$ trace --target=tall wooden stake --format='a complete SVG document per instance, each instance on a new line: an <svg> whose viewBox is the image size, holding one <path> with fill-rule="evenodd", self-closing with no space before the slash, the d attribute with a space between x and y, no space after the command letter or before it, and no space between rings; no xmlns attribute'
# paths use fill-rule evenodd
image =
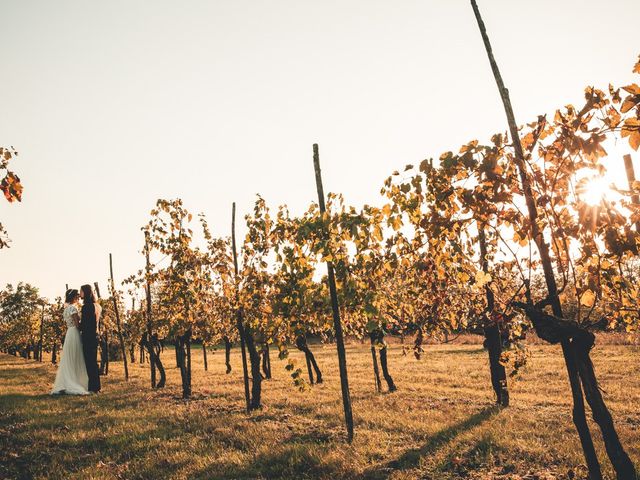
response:
<svg viewBox="0 0 640 480"><path fill-rule="evenodd" d="M635 477L634 466L620 443L610 414L601 396L591 361L587 350L581 354L584 345L576 344L576 338L561 341L564 358L571 387L574 406L573 411L573 420L580 438L591 480L597 480L602 478L600 466L586 419L582 386L593 413L594 419L601 429L607 453L616 471L619 480ZM516 165L518 169L527 206L532 237L539 252L548 293L547 298L556 317L563 318L562 310L548 244L537 222L538 213L531 186L524 155L508 91L504 84L492 51L490 42L476 2L471 0L471 4L476 18L496 83L500 93L507 118L514 149Z"/></svg>
<svg viewBox="0 0 640 480"><path fill-rule="evenodd" d="M102 342L101 365L100 364L101 375L108 375L109 363L109 347L108 332L106 328L104 330L104 337ZM101 294L98 282L94 282L94 288L97 295L98 299L101 299Z"/></svg>
<svg viewBox="0 0 640 480"><path fill-rule="evenodd" d="M236 313L237 328L240 336L242 362L243 366L243 373L246 407L247 412L249 412L251 407L249 385L249 381L247 361L246 350L246 343L244 326L243 321L243 316L241 308L238 306ZM236 247L235 226L235 221L236 205L233 201L232 208L232 249L233 257L235 278L234 276L236 302L239 302L238 278L239 272Z"/></svg>
<svg viewBox="0 0 640 480"><path fill-rule="evenodd" d="M43 342L44 330L45 308L45 303L43 303L42 306L41 320L40 327L39 351L39 362L43 362Z"/></svg>
<svg viewBox="0 0 640 480"><path fill-rule="evenodd" d="M633 185L636 180L635 175L634 168L631 155L625 153L624 159L626 174L628 180L629 188L632 192L634 189ZM631 196L632 203L635 205L640 205L640 195L633 193ZM640 233L640 221L635 222L636 231Z"/></svg>
<svg viewBox="0 0 640 480"><path fill-rule="evenodd" d="M338 356L342 396L347 434L348 443L351 443L354 435L354 426L348 379L348 375L346 359L346 355L336 287L334 270L332 262L327 262L328 281L332 307L332 311ZM319 158L318 144L313 144L313 160L320 212L324 214L326 210ZM328 231L324 233L328 236Z"/></svg>
<svg viewBox="0 0 640 480"><path fill-rule="evenodd" d="M526 169L526 164L508 91L503 82L499 69L495 60L485 26L475 0L470 1L479 27L494 77L500 94L507 118L515 154L515 159L518 169L529 215L532 236L538 248L542 264L550 302L554 315L563 318L562 310L557 291L557 286L549 252L549 248L538 225L537 219L538 215L529 178ZM600 466L586 419L582 389L578 375L575 357L569 341L562 341L562 347L571 387L574 405L573 412L573 419L577 429L587 464L591 480L598 480L602 478Z"/></svg>
<svg viewBox="0 0 640 480"><path fill-rule="evenodd" d="M125 379L127 382L129 378L128 369L127 356L122 333L121 326L119 311L117 302L115 285L114 280L112 260L112 255L113 254L109 253L109 258L110 276L112 295L114 309L116 320L117 332L119 339L120 344L123 357Z"/></svg>

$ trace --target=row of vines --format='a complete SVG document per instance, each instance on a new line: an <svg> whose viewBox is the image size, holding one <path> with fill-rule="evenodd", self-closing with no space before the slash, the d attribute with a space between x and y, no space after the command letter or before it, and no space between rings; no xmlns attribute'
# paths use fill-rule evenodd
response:
<svg viewBox="0 0 640 480"><path fill-rule="evenodd" d="M318 147L314 144L314 160L319 199L300 214L292 214L286 206L275 208L258 196L252 212L245 217L246 236L236 245L234 204L230 236L214 237L204 215L193 216L180 199L158 200L141 232L141 268L125 280L120 291L112 281L104 306L105 318L103 357L108 370L108 357L148 363L152 389L166 386L164 346L173 344L184 398L192 396L191 345L199 342L207 369L207 349L223 344L228 374L232 344L241 346L247 411L261 408L264 382L271 377L271 355L283 359L296 387L307 390L324 380L308 339L337 343L344 407L349 441L354 431L343 337L370 341L376 391L397 391L387 356L387 335L411 338L413 353L419 360L427 338L443 339L467 332L484 335L495 402L504 407L509 406L509 377L527 360L522 340L534 330L539 338L562 347L573 401L573 416L592 479L603 478L585 413L587 403L601 432L608 455L620 479L636 478L634 467L620 442L590 359L595 330L639 331L640 182L635 181L630 157L626 157L628 188L616 188L595 203L585 201L585 191L615 163L624 161L606 153L609 146L627 143L634 150L640 149L640 87L635 83L622 87L586 88L583 105L569 106L518 128L476 4L472 2L509 122L509 133L496 133L487 144L474 140L457 150L395 172L383 183L380 206L350 207L341 195L323 193ZM40 299L36 288L23 283L0 292L0 350L41 359L43 350L53 352L54 362L63 332L60 299L52 303ZM7 176L1 185L8 199L20 197L14 176ZM299 365L289 357L291 347L304 352L305 364ZM12 150L2 150L8 162ZM633 71L640 74L640 60Z"/></svg>

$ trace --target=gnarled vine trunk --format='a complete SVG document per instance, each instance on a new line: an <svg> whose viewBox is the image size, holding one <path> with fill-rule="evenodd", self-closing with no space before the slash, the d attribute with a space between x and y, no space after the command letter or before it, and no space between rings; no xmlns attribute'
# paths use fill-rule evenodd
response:
<svg viewBox="0 0 640 480"><path fill-rule="evenodd" d="M574 408L574 423L578 429L583 448L592 448L590 454L596 458L596 463L589 465L601 478L600 467L590 434L584 411L584 400L581 392L584 387L584 395L591 408L593 416L601 431L608 456L616 472L617 480L630 479L635 479L635 468L619 439L610 413L601 395L590 354L595 341L595 336L575 322L547 314L535 305L519 303L515 302L516 306L523 309L532 322L539 337L551 343L561 343L565 357L569 359L567 363L571 384L577 384L576 390L580 391L580 396L576 400L581 408ZM586 432L590 435L583 440L583 436Z"/></svg>
<svg viewBox="0 0 640 480"><path fill-rule="evenodd" d="M175 342L178 365L180 371L182 387L182 397L186 399L190 398L192 392L191 389L191 351L190 347L191 341L191 332L189 329L185 334L177 337Z"/></svg>
<svg viewBox="0 0 640 480"><path fill-rule="evenodd" d="M590 332L582 331L571 340L576 355L578 371L584 390L585 397L592 411L593 418L601 430L607 454L615 469L618 480L629 479L634 479L636 475L635 468L628 455L625 451L616 432L612 417L604 401L599 387L590 355L590 351L595 341L595 336Z"/></svg>
<svg viewBox="0 0 640 480"><path fill-rule="evenodd" d="M262 369L264 373L264 378L267 379L271 379L271 377L270 351L268 343L264 342L262 346Z"/></svg>
<svg viewBox="0 0 640 480"><path fill-rule="evenodd" d="M484 328L484 334L485 338L484 345L488 352L489 360L491 381L496 397L496 403L501 406L506 407L509 405L509 394L507 386L507 381L505 367L500 363L500 359L502 351L501 337L498 325L491 325Z"/></svg>
<svg viewBox="0 0 640 480"><path fill-rule="evenodd" d="M224 338L225 346L225 356L226 374L227 374L231 373L232 369L230 362L230 354L232 346L232 343L229 338L225 336Z"/></svg>
<svg viewBox="0 0 640 480"><path fill-rule="evenodd" d="M156 388L163 388L166 383L166 373L160 358L160 354L162 350L162 346L156 334L153 337L153 361L150 355L149 361L153 363L155 369L157 369L160 376L158 383L156 384Z"/></svg>
<svg viewBox="0 0 640 480"><path fill-rule="evenodd" d="M376 382L376 388L378 392L382 391L380 377L377 360L376 359L376 351L380 358L380 369L381 367L383 377L387 384L388 391L393 392L397 391L397 387L394 382L392 377L389 372L388 368L387 345L384 339L385 332L381 329L376 329L370 333L371 349L373 360L374 373Z"/></svg>
<svg viewBox="0 0 640 480"><path fill-rule="evenodd" d="M387 384L389 392L393 392L397 391L397 387L394 382L389 372L388 367L387 351L387 347L386 342L383 347L379 351L381 370L382 368L383 377Z"/></svg>
<svg viewBox="0 0 640 480"><path fill-rule="evenodd" d="M251 370L251 393L249 405L249 410L255 410L261 408L261 385L262 381L261 366L261 357L256 345L255 340L251 331L245 327L245 337L246 345L249 355Z"/></svg>
<svg viewBox="0 0 640 480"><path fill-rule="evenodd" d="M146 332L141 343L144 348L146 348L149 359L151 374L151 384L152 388L163 388L166 383L166 373L160 358L160 353L161 349L160 344L156 335L150 336ZM156 383L156 369L160 375L160 380Z"/></svg>
<svg viewBox="0 0 640 480"><path fill-rule="evenodd" d="M484 333L485 338L484 345L488 352L489 360L491 381L496 397L496 401L498 405L505 407L509 406L509 395L505 367L500 363L500 359L502 352L502 344L500 330L494 318L495 302L494 294L489 284L485 285L485 292L487 304L486 309ZM481 263L482 269L485 274L489 273L488 255L485 230L485 225L479 222L478 225L478 238L480 249Z"/></svg>
<svg viewBox="0 0 640 480"><path fill-rule="evenodd" d="M305 354L305 358L307 366L309 381L310 384L319 383L317 384L323 383L322 373L318 366L314 356L312 352L308 346L306 338L304 335L299 335L296 339L296 347ZM315 383L314 381L314 371L315 373Z"/></svg>

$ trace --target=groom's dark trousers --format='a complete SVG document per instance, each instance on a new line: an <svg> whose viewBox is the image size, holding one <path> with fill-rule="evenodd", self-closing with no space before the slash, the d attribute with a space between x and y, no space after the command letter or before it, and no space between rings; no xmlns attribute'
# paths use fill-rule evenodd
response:
<svg viewBox="0 0 640 480"><path fill-rule="evenodd" d="M94 303L88 303L82 307L80 327L85 361L88 378L88 390L92 392L99 392L101 387L97 359L98 340L95 307Z"/></svg>

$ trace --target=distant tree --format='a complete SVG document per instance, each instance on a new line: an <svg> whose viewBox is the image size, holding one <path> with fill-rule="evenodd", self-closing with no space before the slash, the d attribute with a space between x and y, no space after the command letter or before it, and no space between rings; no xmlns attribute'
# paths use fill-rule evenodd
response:
<svg viewBox="0 0 640 480"><path fill-rule="evenodd" d="M43 350L47 352L51 352L51 361L54 365L58 360L60 349L63 343L66 330L66 324L63 317L64 305L61 298L57 297L53 303L47 303L45 306L44 329Z"/></svg>
<svg viewBox="0 0 640 480"><path fill-rule="evenodd" d="M0 350L16 355L20 354L25 358L31 358L31 354L36 352L39 336L39 329L41 317L42 300L39 296L38 289L30 284L21 282L15 287L9 283L0 293Z"/></svg>

